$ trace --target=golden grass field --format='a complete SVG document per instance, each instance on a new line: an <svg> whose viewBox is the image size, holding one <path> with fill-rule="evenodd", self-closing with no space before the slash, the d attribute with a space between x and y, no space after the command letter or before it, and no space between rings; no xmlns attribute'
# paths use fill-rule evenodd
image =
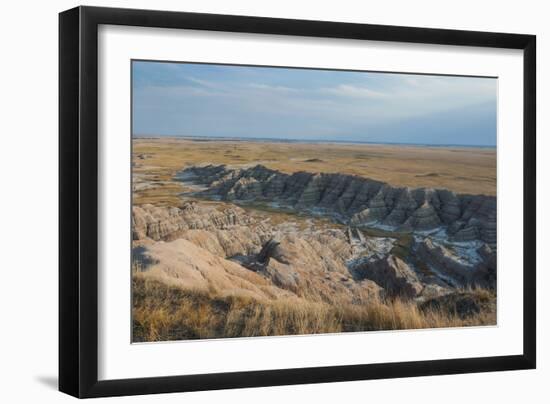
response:
<svg viewBox="0 0 550 404"><path fill-rule="evenodd" d="M322 144L263 142L224 140L205 141L173 138L138 138L133 140L134 175L146 174L150 180L169 181L176 172L187 166L207 163L239 166L261 164L269 168L289 173L300 171L317 172L329 172L358 175L388 183L395 186L445 188L461 193L496 195L496 150L484 148L438 147L423 147L388 145L342 144ZM164 184L162 189L157 189L153 192L136 193L134 203L161 203L176 202L175 195L180 192L179 184ZM138 155L144 155L147 159L139 160Z"/></svg>

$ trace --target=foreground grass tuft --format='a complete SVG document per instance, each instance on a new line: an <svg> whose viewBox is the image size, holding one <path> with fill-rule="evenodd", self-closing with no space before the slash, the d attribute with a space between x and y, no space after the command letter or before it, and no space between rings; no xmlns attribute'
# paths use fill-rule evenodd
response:
<svg viewBox="0 0 550 404"><path fill-rule="evenodd" d="M496 310L493 304L484 304L481 311L471 316L464 316L449 308L447 304L425 304L420 306L414 302L397 299L385 301L374 300L368 304L335 306L324 303L318 303L296 298L262 301L242 296L222 296L214 291L188 290L136 273L133 277L133 342L215 338L290 335L362 331L408 329L492 325L496 324ZM484 302L494 301L494 294L490 291L475 289L460 292Z"/></svg>

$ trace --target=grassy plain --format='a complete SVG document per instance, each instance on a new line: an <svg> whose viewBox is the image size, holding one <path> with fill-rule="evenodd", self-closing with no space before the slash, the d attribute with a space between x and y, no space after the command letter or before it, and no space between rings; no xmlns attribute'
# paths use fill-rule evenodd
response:
<svg viewBox="0 0 550 404"><path fill-rule="evenodd" d="M444 147L422 147L395 145L304 143L259 142L236 140L194 140L178 138L139 138L133 140L133 176L143 176L150 180L162 183L159 188L135 192L135 203L167 204L177 202L177 194L181 191L180 184L170 182L176 172L187 166L203 164L226 164L232 166L242 166L262 164L269 168L291 173L299 171L353 174L385 182L395 186L445 188L461 193L496 195L496 150L484 148Z"/></svg>

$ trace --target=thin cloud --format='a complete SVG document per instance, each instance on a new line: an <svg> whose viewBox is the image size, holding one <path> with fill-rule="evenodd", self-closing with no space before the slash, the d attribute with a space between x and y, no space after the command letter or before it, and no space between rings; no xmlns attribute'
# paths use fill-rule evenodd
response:
<svg viewBox="0 0 550 404"><path fill-rule="evenodd" d="M299 92L303 92L304 90L303 89L299 89L288 87L277 85L260 84L256 83L254 83L247 85L251 88L264 91L273 92L294 93Z"/></svg>
<svg viewBox="0 0 550 404"><path fill-rule="evenodd" d="M186 80L199 85L202 86L209 88L216 88L217 86L217 84L213 82L196 78L195 77L187 76L186 75Z"/></svg>
<svg viewBox="0 0 550 404"><path fill-rule="evenodd" d="M322 89L321 92L338 96L342 97L365 98L377 99L386 98L390 95L389 94L374 90L369 88L345 84L342 84L335 87Z"/></svg>

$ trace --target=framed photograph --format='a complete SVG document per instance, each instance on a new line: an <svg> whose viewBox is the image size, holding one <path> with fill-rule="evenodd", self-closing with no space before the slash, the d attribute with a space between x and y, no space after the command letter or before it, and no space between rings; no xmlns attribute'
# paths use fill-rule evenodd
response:
<svg viewBox="0 0 550 404"><path fill-rule="evenodd" d="M478 372L536 368L535 217L535 36L527 35L174 12L80 7L59 14L60 144L59 390L79 398Z"/></svg>

